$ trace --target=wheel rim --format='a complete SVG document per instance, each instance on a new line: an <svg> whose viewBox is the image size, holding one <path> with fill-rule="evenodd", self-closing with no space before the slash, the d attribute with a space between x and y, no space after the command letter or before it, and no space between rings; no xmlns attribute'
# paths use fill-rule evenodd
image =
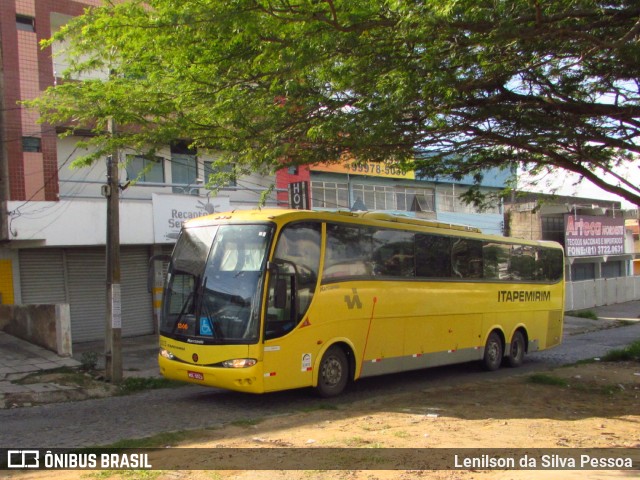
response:
<svg viewBox="0 0 640 480"><path fill-rule="evenodd" d="M342 364L337 358L332 356L324 363L323 368L322 374L323 380L326 385L331 387L335 386L339 384L342 378L343 373L342 370Z"/></svg>
<svg viewBox="0 0 640 480"><path fill-rule="evenodd" d="M497 360L499 356L499 345L495 342L491 342L488 347L487 356L488 358L491 363L495 363Z"/></svg>

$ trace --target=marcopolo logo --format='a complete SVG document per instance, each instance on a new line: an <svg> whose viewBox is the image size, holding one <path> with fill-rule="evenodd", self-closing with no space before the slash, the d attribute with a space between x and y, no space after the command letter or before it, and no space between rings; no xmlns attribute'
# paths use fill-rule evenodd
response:
<svg viewBox="0 0 640 480"><path fill-rule="evenodd" d="M344 300L350 310L352 310L354 307L358 309L362 309L363 305L360 299L356 288L353 288L352 291L353 295L352 296L346 295L344 296Z"/></svg>

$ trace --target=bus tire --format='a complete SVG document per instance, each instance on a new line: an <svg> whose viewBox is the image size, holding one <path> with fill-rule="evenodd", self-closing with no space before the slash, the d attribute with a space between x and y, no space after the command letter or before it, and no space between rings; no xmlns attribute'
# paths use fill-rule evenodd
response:
<svg viewBox="0 0 640 480"><path fill-rule="evenodd" d="M317 393L324 398L334 397L342 393L346 387L349 377L349 363L346 355L343 349L335 345L329 348L324 354L320 363L318 378L318 382L316 388Z"/></svg>
<svg viewBox="0 0 640 480"><path fill-rule="evenodd" d="M519 330L514 333L510 346L510 349L508 359L508 365L513 368L521 366L524 360L525 352L526 349L525 344L525 339L523 333Z"/></svg>
<svg viewBox="0 0 640 480"><path fill-rule="evenodd" d="M495 371L501 366L503 354L503 344L500 336L496 331L492 331L489 336L486 343L482 365L486 371Z"/></svg>

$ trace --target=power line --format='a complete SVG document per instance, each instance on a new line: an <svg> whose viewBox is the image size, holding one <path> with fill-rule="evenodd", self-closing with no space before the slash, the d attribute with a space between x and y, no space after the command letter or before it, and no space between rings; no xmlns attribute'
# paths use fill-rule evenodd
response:
<svg viewBox="0 0 640 480"><path fill-rule="evenodd" d="M9 218L9 231L13 233L12 226L14 219L18 218L23 215L19 210L32 201L34 197L47 187L50 182L55 178L57 178L60 171L70 160L77 150L78 146L77 145L65 160L51 176L47 179L43 183L42 187L35 191L28 199L11 211L8 212Z"/></svg>

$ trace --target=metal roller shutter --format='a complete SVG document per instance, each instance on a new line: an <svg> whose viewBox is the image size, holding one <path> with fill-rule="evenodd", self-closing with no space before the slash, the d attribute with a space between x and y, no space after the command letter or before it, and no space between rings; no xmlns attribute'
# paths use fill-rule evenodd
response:
<svg viewBox="0 0 640 480"><path fill-rule="evenodd" d="M65 283L63 251L60 249L22 249L19 253L21 296L23 304L56 304L67 303Z"/></svg>
<svg viewBox="0 0 640 480"><path fill-rule="evenodd" d="M75 249L67 251L68 282L72 337L74 342L94 341L104 339L105 335L106 274L105 269L105 254L104 249Z"/></svg>
<svg viewBox="0 0 640 480"><path fill-rule="evenodd" d="M23 304L47 303L70 303L70 308L72 338L74 342L81 342L103 340L105 336L106 273L104 248L88 248L86 249L50 249L21 250L20 255L21 285ZM151 334L155 332L152 307L152 294L148 291L147 280L149 253L148 247L122 247L121 252L122 336L133 336ZM65 262L67 280L65 285Z"/></svg>
<svg viewBox="0 0 640 480"><path fill-rule="evenodd" d="M124 247L121 251L121 276L122 308L122 336L128 336L147 335L155 332L152 307L152 295L148 290L148 273L150 256L148 247Z"/></svg>

